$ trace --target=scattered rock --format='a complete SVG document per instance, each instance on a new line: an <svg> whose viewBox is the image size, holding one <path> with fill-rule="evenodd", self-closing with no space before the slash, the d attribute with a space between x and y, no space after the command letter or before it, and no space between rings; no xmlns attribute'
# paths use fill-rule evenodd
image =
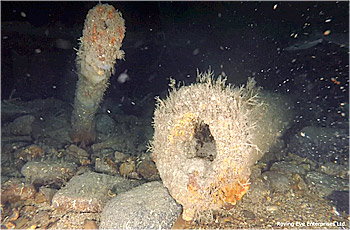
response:
<svg viewBox="0 0 350 230"><path fill-rule="evenodd" d="M31 199L34 199L36 192L36 190L32 184L29 184L17 179L13 179L13 180L7 182L2 186L1 191L1 204L4 204L9 201L10 203L14 203L21 200L23 201Z"/></svg>
<svg viewBox="0 0 350 230"><path fill-rule="evenodd" d="M114 152L115 163L116 163L120 162L125 161L128 156L125 154L121 152L117 151Z"/></svg>
<svg viewBox="0 0 350 230"><path fill-rule="evenodd" d="M1 103L1 120L2 124L12 121L17 118L21 116L29 114L33 112L33 108L28 108L24 106L19 105L15 102L6 102L6 100L2 100Z"/></svg>
<svg viewBox="0 0 350 230"><path fill-rule="evenodd" d="M57 221L56 225L50 227L50 229L95 229L92 227L95 227L96 223L99 219L99 214L97 213L84 213L70 212L69 214L65 215L62 217ZM98 227L94 228L98 230Z"/></svg>
<svg viewBox="0 0 350 230"><path fill-rule="evenodd" d="M40 204L46 202L47 202L47 201L46 197L41 193L39 192L37 193L36 194L35 198L35 202L36 204Z"/></svg>
<svg viewBox="0 0 350 230"><path fill-rule="evenodd" d="M85 221L83 228L84 229L98 229L98 227L95 221L91 220L86 220L88 221Z"/></svg>
<svg viewBox="0 0 350 230"><path fill-rule="evenodd" d="M118 173L118 171L115 163L108 157L107 156L106 160L102 160L101 158L96 158L95 161L95 171L98 172L104 173L112 175L117 175Z"/></svg>
<svg viewBox="0 0 350 230"><path fill-rule="evenodd" d="M180 214L175 222L171 228L172 229L190 229L191 223L190 221L185 221L182 217L182 215Z"/></svg>
<svg viewBox="0 0 350 230"><path fill-rule="evenodd" d="M124 115L120 116L116 115L114 119L116 122L115 130L118 132L112 132L112 136L110 132L107 139L99 143L97 143L91 146L94 153L97 153L100 149L111 148L116 151L121 151L125 153L141 154L143 152L147 150L146 145L153 134L153 130L151 125L151 121L140 119L134 116L128 116Z"/></svg>
<svg viewBox="0 0 350 230"><path fill-rule="evenodd" d="M259 204L266 200L266 197L269 196L271 192L269 187L267 183L261 179L260 178L256 178L252 183L249 190L245 196L243 196L243 199L246 200L246 198L250 202L254 204Z"/></svg>
<svg viewBox="0 0 350 230"><path fill-rule="evenodd" d="M346 129L332 128L309 126L307 126L294 136L289 144L289 149L290 151L299 155L302 157L308 158L317 161L323 162L335 161L344 162L348 155L349 149L349 138Z"/></svg>
<svg viewBox="0 0 350 230"><path fill-rule="evenodd" d="M83 149L73 144L71 144L66 150L65 152L66 156L67 157L76 163L81 165L84 166L91 164L91 162L89 158L89 154Z"/></svg>
<svg viewBox="0 0 350 230"><path fill-rule="evenodd" d="M119 171L122 176L129 177L131 176L132 172L135 172L135 161L131 160L125 162L120 165Z"/></svg>
<svg viewBox="0 0 350 230"><path fill-rule="evenodd" d="M69 129L70 127L67 123L66 127L54 130L45 130L45 127L44 130L41 132L45 135L44 139L46 144L53 147L57 148L61 148L70 143L71 143L71 139L69 135ZM35 139L39 139L40 137L39 138L35 138L34 134L33 136ZM50 124L47 125L50 126Z"/></svg>
<svg viewBox="0 0 350 230"><path fill-rule="evenodd" d="M41 209L37 210L33 216L30 221L31 226L26 226L26 229L36 227L40 225L40 227L47 229L48 224L52 221L50 221L51 217L51 212L48 210L39 210ZM25 227L24 225L23 227Z"/></svg>
<svg viewBox="0 0 350 230"><path fill-rule="evenodd" d="M307 186L303 178L298 174L294 174L292 178L293 182L293 184L292 188L301 195L302 194L305 192L309 191L308 190Z"/></svg>
<svg viewBox="0 0 350 230"><path fill-rule="evenodd" d="M143 181L137 180L126 180L115 184L112 189L111 188L112 193L117 195L125 192L131 190L131 189L140 185L144 183Z"/></svg>
<svg viewBox="0 0 350 230"><path fill-rule="evenodd" d="M79 167L78 167L75 175L81 175L87 172L92 172L92 169L90 167L86 166L81 166Z"/></svg>
<svg viewBox="0 0 350 230"><path fill-rule="evenodd" d="M143 178L149 181L156 180L160 180L160 176L155 164L151 158L147 157L139 163L137 169L137 173Z"/></svg>
<svg viewBox="0 0 350 230"><path fill-rule="evenodd" d="M276 192L281 192L283 193L289 190L290 190L290 182L288 178L284 174L274 171L267 171L262 174L262 176L270 185L272 189Z"/></svg>
<svg viewBox="0 0 350 230"><path fill-rule="evenodd" d="M42 194L43 198L44 198L46 203L51 204L52 199L54 195L58 190L56 189L44 187L40 187L39 189L39 193Z"/></svg>
<svg viewBox="0 0 350 230"><path fill-rule="evenodd" d="M169 194L167 190L161 182L149 182L117 196L111 199L104 208L101 214L101 220L100 229L169 229L177 219L181 212L181 208Z"/></svg>
<svg viewBox="0 0 350 230"><path fill-rule="evenodd" d="M32 125L35 119L35 117L31 115L25 115L15 119L14 121L6 125L3 129L3 134L8 135L23 136L30 135L32 131Z"/></svg>
<svg viewBox="0 0 350 230"><path fill-rule="evenodd" d="M43 149L36 145L29 145L31 146L27 146L20 149L15 152L15 158L27 161L31 161L35 159L40 158L44 156L45 152Z"/></svg>
<svg viewBox="0 0 350 230"><path fill-rule="evenodd" d="M305 178L305 179L307 183L316 193L320 194L320 196L325 197L329 195L334 191L349 191L349 181L322 173L320 172L312 171L308 173L307 174Z"/></svg>
<svg viewBox="0 0 350 230"><path fill-rule="evenodd" d="M47 145L51 147L57 148L61 148L72 142L69 135L70 126L69 117L69 113L64 104L60 106L61 103L54 101L52 102L57 104L55 108L55 104L49 106L48 102L39 102L38 100L37 104L43 104L44 107L41 107L43 111L38 112L35 116L39 118L33 123L33 127L32 136L35 140L39 140Z"/></svg>
<svg viewBox="0 0 350 230"><path fill-rule="evenodd" d="M285 161L292 162L293 162L294 165L298 165L303 168L307 171L314 170L318 167L318 163L314 160L308 158L302 157L296 154L291 153L287 153L289 154L285 157Z"/></svg>
<svg viewBox="0 0 350 230"><path fill-rule="evenodd" d="M343 179L349 179L349 169L348 165L341 165L330 162L327 162L319 167L320 171L327 174L328 175L333 176L337 176Z"/></svg>
<svg viewBox="0 0 350 230"><path fill-rule="evenodd" d="M48 161L34 162L30 161L23 166L21 170L22 175L26 177L27 180L36 185L45 185L54 184L60 187L63 184L71 178L75 173L77 166L73 163L64 162L62 163L52 161Z"/></svg>
<svg viewBox="0 0 350 230"><path fill-rule="evenodd" d="M71 144L67 149L67 154L73 155L74 154L80 157L87 157L90 155L86 152L87 151L83 149L78 147L77 145Z"/></svg>
<svg viewBox="0 0 350 230"><path fill-rule="evenodd" d="M252 219L252 220L256 218L255 214L252 212L248 210L242 210L242 214L245 218Z"/></svg>
<svg viewBox="0 0 350 230"><path fill-rule="evenodd" d="M270 212L274 212L278 211L278 206L274 205L270 205L272 206L266 206L266 211Z"/></svg>
<svg viewBox="0 0 350 230"><path fill-rule="evenodd" d="M276 162L271 166L270 171L278 171L276 172L284 173L288 175L297 174L295 173L303 175L305 174L305 169L297 164L293 164L293 162L281 161L280 162Z"/></svg>
<svg viewBox="0 0 350 230"><path fill-rule="evenodd" d="M343 211L349 215L349 191L334 191L329 195L327 197L330 201L331 199L331 202L335 204L335 205L339 211Z"/></svg>
<svg viewBox="0 0 350 230"><path fill-rule="evenodd" d="M92 145L91 147L94 153L97 153L103 149L110 148L116 150L115 147L116 143L118 143L119 142L118 137L114 136L102 142L98 143Z"/></svg>
<svg viewBox="0 0 350 230"><path fill-rule="evenodd" d="M105 134L109 134L115 132L116 127L116 123L112 118L105 114L98 114L96 117L96 131Z"/></svg>
<svg viewBox="0 0 350 230"><path fill-rule="evenodd" d="M125 182L125 179L104 174L97 173L93 172L87 172L83 174L78 176L74 176L69 182L54 195L52 202L53 207L62 210L68 211L91 212L100 212L106 203L111 197L116 195L111 193L111 189L113 188L114 184L118 183Z"/></svg>

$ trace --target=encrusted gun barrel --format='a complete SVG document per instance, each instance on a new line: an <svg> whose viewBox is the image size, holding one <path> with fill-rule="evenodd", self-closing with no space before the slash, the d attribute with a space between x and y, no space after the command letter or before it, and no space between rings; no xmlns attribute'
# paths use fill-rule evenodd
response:
<svg viewBox="0 0 350 230"><path fill-rule="evenodd" d="M74 109L71 122L72 126L71 138L74 142L81 143L83 146L92 142L95 140L94 121L94 117L99 105L108 86L110 77L115 71L114 65L117 59L123 59L125 53L120 49L125 35L125 23L120 12L116 11L114 7L108 4L97 4L94 8L90 9L87 15L84 26L83 35L80 39L80 47L77 53L77 57L76 61L79 79L78 79L74 105Z"/></svg>
<svg viewBox="0 0 350 230"><path fill-rule="evenodd" d="M280 96L264 92L256 86L254 79L249 79L245 87L235 87L225 84L226 80L220 77L215 81L211 72L203 74L198 74L198 83L187 86L175 87L174 81L168 97L164 100L158 99L157 105L154 115L154 136L151 142L151 150L162 180L175 200L183 206L183 220L191 220L203 211L225 209L232 208L249 189L250 168L276 141L288 124L292 117L288 107L287 101Z"/></svg>

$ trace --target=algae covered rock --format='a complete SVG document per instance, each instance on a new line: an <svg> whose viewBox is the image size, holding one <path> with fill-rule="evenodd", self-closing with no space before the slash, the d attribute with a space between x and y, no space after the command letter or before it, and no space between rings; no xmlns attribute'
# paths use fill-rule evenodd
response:
<svg viewBox="0 0 350 230"><path fill-rule="evenodd" d="M209 71L203 74L198 74L197 83L188 86L176 87L174 80L170 85L172 89L165 100L158 99L157 105L154 115L154 135L151 144L151 150L162 180L175 200L183 206L183 220L192 220L197 214L207 210L230 209L249 189L250 170L252 165L263 156L276 141L288 124L291 119L288 102L281 96L262 91L255 83L254 79L249 79L245 87L235 87L226 84L226 80L219 76L215 81L212 72Z"/></svg>
<svg viewBox="0 0 350 230"><path fill-rule="evenodd" d="M25 115L15 119L15 120L4 127L3 132L6 135L13 135L17 136L30 135L32 132L32 125L35 119L36 118L32 115Z"/></svg>
<svg viewBox="0 0 350 230"><path fill-rule="evenodd" d="M177 219L181 212L181 206L177 204L169 194L166 188L159 182L155 181L144 184L124 193L119 194L107 202L101 214L101 223L99 227L101 229L169 229Z"/></svg>
<svg viewBox="0 0 350 230"><path fill-rule="evenodd" d="M61 186L73 177L76 171L77 165L71 162L61 162L63 163L52 161L46 160L41 162L31 161L27 162L21 169L21 174L29 181L33 184L38 185L52 185Z"/></svg>
<svg viewBox="0 0 350 230"><path fill-rule="evenodd" d="M123 184L123 187L127 186L132 183L121 177L116 177L104 174L92 172L87 172L83 174L75 176L67 183L65 187L61 188L54 196L52 200L52 206L57 209L69 211L90 212L101 212L104 206L111 197L111 191L113 187L117 184ZM131 186L127 187L130 189Z"/></svg>
<svg viewBox="0 0 350 230"><path fill-rule="evenodd" d="M306 126L290 140L288 150L304 158L307 158L316 161L325 163L329 161L336 161L342 164L346 163L346 159L348 158L349 150L349 141L348 130L340 128L319 127L315 126Z"/></svg>

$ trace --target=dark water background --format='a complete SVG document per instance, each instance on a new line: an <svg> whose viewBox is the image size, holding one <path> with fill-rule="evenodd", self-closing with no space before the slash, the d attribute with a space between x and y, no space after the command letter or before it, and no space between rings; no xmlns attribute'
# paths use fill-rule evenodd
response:
<svg viewBox="0 0 350 230"><path fill-rule="evenodd" d="M111 84L105 95L107 107L111 104L119 104L123 114L145 115L145 106L154 104L153 97L158 95L165 96L170 77L190 83L195 81L197 68L202 72L211 68L217 75L222 74L228 77L228 82L235 84L244 84L248 77L254 76L258 84L266 89L289 95L295 99L299 111L294 123L300 128L308 125L331 126L344 126L348 119L348 97L349 63L348 54L349 22L349 2L192 2L109 2L122 12L126 22L127 33L122 48L126 52L125 61L117 61L115 76L111 76ZM88 10L94 6L97 2L1 2L2 17L2 64L1 93L2 99L14 98L18 97L25 101L40 98L54 97L69 102L73 101L76 81L74 48L78 48L78 39L81 35L84 22ZM305 48L289 51L287 47L300 43L308 44L322 38L322 42L310 48ZM126 70L130 80L122 84L117 81L118 76ZM69 46L63 49L56 45L58 39L68 42ZM326 30L330 30L330 35L322 36Z"/></svg>

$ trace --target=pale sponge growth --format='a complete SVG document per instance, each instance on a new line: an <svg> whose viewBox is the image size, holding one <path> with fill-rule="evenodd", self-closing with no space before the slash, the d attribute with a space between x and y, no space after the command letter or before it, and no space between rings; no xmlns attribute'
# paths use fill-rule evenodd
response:
<svg viewBox="0 0 350 230"><path fill-rule="evenodd" d="M197 83L186 86L176 87L172 80L169 96L164 100L158 99L156 109L154 113L154 136L151 142L151 150L162 180L175 200L183 206L183 220L191 220L198 214L206 210L231 209L249 189L250 168L276 141L291 120L291 113L288 109L287 100L263 92L256 85L254 79L249 79L245 87L235 87L226 84L226 79L219 77L214 80L212 71L198 75Z"/></svg>
<svg viewBox="0 0 350 230"><path fill-rule="evenodd" d="M79 79L78 79L74 105L74 110L72 116L72 128L71 137L74 142L80 143L84 146L89 143L95 141L94 122L94 117L99 105L108 86L110 77L115 71L114 66L117 59L124 59L124 51L120 50L125 33L125 23L120 12L116 11L114 7L108 4L98 4L88 12L85 22L83 31L83 35L80 39L80 46L78 51L76 60Z"/></svg>

